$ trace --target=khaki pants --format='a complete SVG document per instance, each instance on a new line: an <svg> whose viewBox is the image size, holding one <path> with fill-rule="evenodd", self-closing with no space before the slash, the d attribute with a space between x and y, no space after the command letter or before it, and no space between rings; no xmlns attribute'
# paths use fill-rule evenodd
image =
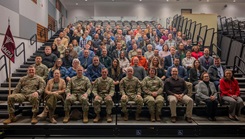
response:
<svg viewBox="0 0 245 139"><path fill-rule="evenodd" d="M8 112L12 114L15 112L14 104L17 102L17 103L21 103L25 101L29 101L32 105L32 111L33 113L37 113L39 110L39 101L38 97L34 97L31 95L26 95L19 93L17 94L12 94L8 96Z"/></svg>
<svg viewBox="0 0 245 139"><path fill-rule="evenodd" d="M169 95L168 98L169 104L170 102L171 117L177 116L176 111L176 104L179 102L183 103L187 105L186 110L186 116L190 118L191 117L192 117L193 102L192 98L188 97L190 96L184 95L181 101L178 101L176 97L172 95Z"/></svg>
<svg viewBox="0 0 245 139"><path fill-rule="evenodd" d="M190 97L192 96L192 94L193 90L192 92L193 87L192 83L186 81L185 83L186 83L188 91L187 95Z"/></svg>

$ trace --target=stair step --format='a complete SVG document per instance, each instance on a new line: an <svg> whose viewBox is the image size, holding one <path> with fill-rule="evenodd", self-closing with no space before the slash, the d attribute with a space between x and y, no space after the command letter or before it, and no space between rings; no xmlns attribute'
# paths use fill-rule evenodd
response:
<svg viewBox="0 0 245 139"><path fill-rule="evenodd" d="M27 65L31 65L35 63L35 61L26 61L25 65L26 64Z"/></svg>
<svg viewBox="0 0 245 139"><path fill-rule="evenodd" d="M44 53L44 50L37 50L37 53Z"/></svg>
<svg viewBox="0 0 245 139"><path fill-rule="evenodd" d="M7 110L0 110L0 118L8 118L9 114Z"/></svg>
<svg viewBox="0 0 245 139"><path fill-rule="evenodd" d="M7 101L8 94L0 94L0 101ZM1 108L0 107L0 109L1 109Z"/></svg>
<svg viewBox="0 0 245 139"><path fill-rule="evenodd" d="M245 83L241 82L238 83L240 88L245 88Z"/></svg>
<svg viewBox="0 0 245 139"><path fill-rule="evenodd" d="M52 46L53 42L46 42L45 41L44 46Z"/></svg>
<svg viewBox="0 0 245 139"><path fill-rule="evenodd" d="M41 46L38 50L44 50L45 48L45 46Z"/></svg>
<svg viewBox="0 0 245 139"><path fill-rule="evenodd" d="M26 73L27 72L27 68L19 68L15 70L18 72L25 72Z"/></svg>
<svg viewBox="0 0 245 139"><path fill-rule="evenodd" d="M243 77L243 74L241 73L234 73L234 77L239 77L239 78Z"/></svg>
<svg viewBox="0 0 245 139"><path fill-rule="evenodd" d="M18 82L19 81L21 77L11 77L11 82ZM8 80L9 79L5 80L8 81Z"/></svg>
<svg viewBox="0 0 245 139"><path fill-rule="evenodd" d="M3 82L5 83L1 83L1 87L9 87L9 82ZM18 83L19 82L11 82L11 87L16 87Z"/></svg>
<svg viewBox="0 0 245 139"><path fill-rule="evenodd" d="M28 57L27 61L35 61L35 58L31 58L33 57L29 58Z"/></svg>
<svg viewBox="0 0 245 139"><path fill-rule="evenodd" d="M50 39L54 39L58 37L57 35L53 35Z"/></svg>
<svg viewBox="0 0 245 139"><path fill-rule="evenodd" d="M12 77L22 77L28 74L24 72L16 72L12 74Z"/></svg>
<svg viewBox="0 0 245 139"><path fill-rule="evenodd" d="M54 40L55 39L50 39L46 42L52 42L53 44Z"/></svg>
<svg viewBox="0 0 245 139"><path fill-rule="evenodd" d="M23 64L25 65L21 65L20 68L27 68L31 65L27 64Z"/></svg>

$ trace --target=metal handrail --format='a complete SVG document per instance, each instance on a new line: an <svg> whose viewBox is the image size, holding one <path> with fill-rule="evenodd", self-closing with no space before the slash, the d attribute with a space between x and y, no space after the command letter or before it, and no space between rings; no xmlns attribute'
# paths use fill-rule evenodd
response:
<svg viewBox="0 0 245 139"><path fill-rule="evenodd" d="M210 54L213 55L214 54L220 57L221 50L222 49L215 44L213 42L210 49ZM213 46L216 47L217 51L218 50L216 54L213 50Z"/></svg>
<svg viewBox="0 0 245 139"><path fill-rule="evenodd" d="M23 52L24 54L24 63L26 63L26 59L25 48L25 44L26 43L22 42L16 47L15 52L16 57L20 56ZM17 49L21 47L22 46L23 46L23 50L21 51L17 54Z"/></svg>
<svg viewBox="0 0 245 139"><path fill-rule="evenodd" d="M36 52L37 50L37 34L34 34L30 39L30 45L34 45L32 44L36 43ZM35 37L35 40L32 39Z"/></svg>
<svg viewBox="0 0 245 139"><path fill-rule="evenodd" d="M241 58L239 56L235 56L234 59L233 72L234 74L235 70L237 73L237 70L234 69L236 69L240 70L243 74L244 75L245 75L245 71L242 70L239 65L236 64L237 59L239 59L239 64L241 61L244 65L245 63L245 61Z"/></svg>
<svg viewBox="0 0 245 139"><path fill-rule="evenodd" d="M5 70L7 79L9 78L8 75L8 70L7 66L6 57L5 55L2 55L0 58L1 61L3 57L4 59L4 63L0 68L0 72L5 66Z"/></svg>

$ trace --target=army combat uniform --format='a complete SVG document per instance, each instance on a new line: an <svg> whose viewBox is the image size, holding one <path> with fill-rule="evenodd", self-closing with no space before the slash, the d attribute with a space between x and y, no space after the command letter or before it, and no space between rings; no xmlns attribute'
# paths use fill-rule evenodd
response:
<svg viewBox="0 0 245 139"><path fill-rule="evenodd" d="M48 67L45 65L41 63L40 65L35 64L31 65L34 66L36 70L36 75L37 75L43 78L44 81L46 81L48 76Z"/></svg>
<svg viewBox="0 0 245 139"><path fill-rule="evenodd" d="M69 113L71 108L71 104L78 100L82 105L83 115L83 121L84 123L88 122L88 115L89 105L88 96L90 95L91 91L91 85L90 81L87 77L83 76L79 78L80 77L74 76L76 77L72 77L70 81L68 83L66 90L66 94L70 93L72 95L68 97L67 97L65 101L64 109L65 113L65 117L63 121L65 123L69 121ZM87 97L86 97L82 95L87 94Z"/></svg>
<svg viewBox="0 0 245 139"><path fill-rule="evenodd" d="M112 78L108 77L105 79L104 79L101 77L100 77L95 80L95 81L92 92L95 97L94 101L93 102L94 110L97 116L96 117L94 120L94 122L98 122L101 109L101 105L103 102L104 101L106 105L107 121L107 122L111 122L112 121L111 114L114 102L113 104L113 102L112 98L114 94L115 90L115 86ZM109 94L110 98L107 97ZM97 96L99 97L96 97Z"/></svg>
<svg viewBox="0 0 245 139"><path fill-rule="evenodd" d="M144 101L147 105L151 116L151 121L155 121L155 108L156 110L156 117L157 121L160 121L161 110L163 106L164 99L162 95L163 93L163 83L161 79L159 77L155 76L152 78L148 76L147 77L146 76L142 82L142 87L145 94L144 97ZM153 92L157 92L157 96L155 97L154 97L150 94Z"/></svg>
<svg viewBox="0 0 245 139"><path fill-rule="evenodd" d="M141 112L141 111L143 104L143 98L141 96L141 92L142 92L141 88L141 84L138 78L134 77L131 78L125 77L120 81L120 93L122 96L121 101L122 111L124 114L124 120L127 121L128 119L128 114L127 105L128 101L133 101L135 102L137 106L136 115L135 114L136 120L139 120L139 115ZM126 95L126 97L122 97L125 95ZM138 98L137 96L138 94Z"/></svg>
<svg viewBox="0 0 245 139"><path fill-rule="evenodd" d="M15 110L14 105L16 102L21 103L24 101L29 101L32 105L32 113L33 111L32 124L33 124L37 123L36 116L39 110L39 98L42 94L44 91L45 86L46 84L42 78L36 75L34 75L34 77L25 76L21 78L17 85L12 94L8 96L8 110L10 117L8 122L8 119L3 122L6 124L7 124L11 122L11 119L12 117L13 119ZM39 97L35 97L31 94L35 92L38 92Z"/></svg>

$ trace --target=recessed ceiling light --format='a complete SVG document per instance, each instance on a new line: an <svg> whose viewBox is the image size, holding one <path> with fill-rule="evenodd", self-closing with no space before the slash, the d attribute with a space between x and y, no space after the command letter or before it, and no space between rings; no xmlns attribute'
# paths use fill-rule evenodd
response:
<svg viewBox="0 0 245 139"><path fill-rule="evenodd" d="M141 2L143 0L138 0Z"/></svg>
<svg viewBox="0 0 245 139"><path fill-rule="evenodd" d="M209 2L209 0L206 1Z"/></svg>
<svg viewBox="0 0 245 139"><path fill-rule="evenodd" d="M75 4L78 5L78 3Z"/></svg>
<svg viewBox="0 0 245 139"><path fill-rule="evenodd" d="M233 0L233 2L236 2L236 0Z"/></svg>
<svg viewBox="0 0 245 139"><path fill-rule="evenodd" d="M86 1L88 0L84 0Z"/></svg>
<svg viewBox="0 0 245 139"><path fill-rule="evenodd" d="M165 0L168 2L170 0Z"/></svg>

